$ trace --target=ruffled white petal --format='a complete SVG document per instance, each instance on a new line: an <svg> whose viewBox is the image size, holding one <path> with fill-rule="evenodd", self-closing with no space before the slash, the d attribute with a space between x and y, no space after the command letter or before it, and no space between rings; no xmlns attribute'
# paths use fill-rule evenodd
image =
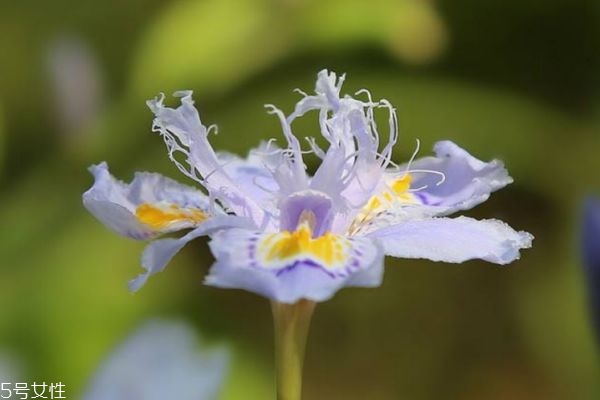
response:
<svg viewBox="0 0 600 400"><path fill-rule="evenodd" d="M226 374L229 356L223 349L203 350L199 348L196 336L190 327L181 323L153 321L136 332L114 351L98 370L82 399L87 400L163 400L167 399L188 400L212 400L217 398Z"/></svg>
<svg viewBox="0 0 600 400"><path fill-rule="evenodd" d="M340 104L340 94L341 88L345 79L345 75L341 75L339 79L335 73L326 70L322 70L318 73L315 88L315 95L306 95L296 104L294 112L289 116L289 120L293 120L312 110L325 109L337 110Z"/></svg>
<svg viewBox="0 0 600 400"><path fill-rule="evenodd" d="M404 258L423 258L435 261L458 263L473 259L481 259L498 264L507 264L519 258L519 250L531 247L533 236L527 232L514 230L504 222L496 220L477 220L463 216L456 218L432 218L407 221L372 232L367 236L379 240L387 255Z"/></svg>
<svg viewBox="0 0 600 400"><path fill-rule="evenodd" d="M83 194L83 204L95 217L111 229L122 235L139 240L146 240L167 232L171 232L197 226L202 222L200 217L211 209L209 200L203 193L193 188L178 183L159 174L147 173L137 173L131 183L127 184L116 179L110 174L107 164L103 163L89 167L95 179L93 186ZM139 212L142 205L152 211L160 213L164 210L165 221L140 218ZM171 215L176 210L181 214L181 218L176 218Z"/></svg>
<svg viewBox="0 0 600 400"><path fill-rule="evenodd" d="M318 75L314 95L303 94L303 98L297 103L293 113L286 118L286 125L291 125L295 119L311 111L318 111L320 133L328 143L327 149L321 149L313 138L308 138L312 152L321 159L321 164L311 179L308 188L295 188L299 191L309 189L322 192L333 199L339 214L347 214L353 208L359 207L367 202L382 179L385 168L390 161L392 148L398 136L396 114L392 106L385 100L373 101L369 92L365 90L359 92L367 97L363 101L348 95L342 96L341 91L344 78L343 74L339 79L335 73L323 69ZM387 144L380 150L380 138L374 116L376 108L386 108L389 113L388 124L389 132ZM345 225L339 219L333 223L336 227ZM285 196L291 195L292 191L286 191Z"/></svg>
<svg viewBox="0 0 600 400"><path fill-rule="evenodd" d="M344 259L328 265L320 258L307 252L295 254L284 259L279 258L271 259L260 249L268 239L269 234L241 229L230 229L213 236L209 245L217 261L212 267L205 283L215 287L244 289L283 303L294 303L302 299L306 299L319 302L331 298L337 291L346 286L375 287L380 285L383 277L383 253L375 242L366 238L343 239Z"/></svg>
<svg viewBox="0 0 600 400"><path fill-rule="evenodd" d="M229 175L223 165L219 160L208 139L211 129L217 129L213 126L207 128L201 121L192 98L192 91L182 91L174 93L176 97L180 97L182 103L176 109L164 105L164 96L148 101L147 105L155 115L153 123L153 130L161 135L166 143L170 158L183 173L205 187L209 193L220 200L226 208L238 215L252 218L258 226L264 223L267 217L261 207L255 202L253 198L243 191L238 182Z"/></svg>

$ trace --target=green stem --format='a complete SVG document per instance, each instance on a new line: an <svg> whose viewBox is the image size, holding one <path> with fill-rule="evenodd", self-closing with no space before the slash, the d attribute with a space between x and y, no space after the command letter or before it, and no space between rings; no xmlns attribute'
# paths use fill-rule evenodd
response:
<svg viewBox="0 0 600 400"><path fill-rule="evenodd" d="M305 345L311 318L316 303L306 300L302 300L294 304L286 304L273 301L272 306L275 334L275 351L277 394L277 400L301 400L302 373Z"/></svg>

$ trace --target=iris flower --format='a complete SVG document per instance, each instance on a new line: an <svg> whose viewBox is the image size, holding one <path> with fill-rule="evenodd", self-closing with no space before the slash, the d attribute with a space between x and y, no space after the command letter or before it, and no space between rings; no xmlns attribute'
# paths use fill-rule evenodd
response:
<svg viewBox="0 0 600 400"><path fill-rule="evenodd" d="M217 127L202 124L189 91L175 93L182 103L176 108L165 106L163 94L147 104L155 116L152 129L163 137L170 158L182 173L200 186L202 190L179 184L158 174L138 173L130 184L123 183L111 176L105 162L90 168L96 182L83 196L84 204L92 214L118 233L138 240L152 240L141 255L144 273L130 282L130 290L138 290L151 275L163 270L172 257L188 242L200 236L210 235L209 245L216 260L205 280L206 284L218 287L244 289L271 299L275 325L278 400L300 400L302 363L306 336L315 303L331 298L339 289L347 286L376 287L382 283L384 255L457 263L479 258L497 264L507 264L518 258L520 249L530 247L533 238L529 233L516 231L501 221L447 216L455 212L468 209L486 200L491 193L513 182L500 161L483 162L448 140L435 143L433 156L416 159L418 148L407 163L398 165L392 161L392 152L399 136L395 109L385 100L374 101L367 90L358 91L354 97L340 94L344 78L324 70L319 73L313 95L299 91L301 98L289 115L272 105L265 106L279 121L284 138L282 146L271 140L250 151L246 158L213 150L208 137ZM317 113L321 138L308 137L303 142L293 133L294 122L309 112ZM388 114L386 141L380 136L374 115L381 110ZM309 174L304 160L306 156L318 158L321 162L313 175ZM178 238L158 238L164 233L190 230Z"/></svg>
<svg viewBox="0 0 600 400"><path fill-rule="evenodd" d="M466 217L448 218L449 214L470 208L486 200L492 192L513 181L500 161L483 162L448 140L435 143L434 155L398 165L392 161L392 151L399 136L395 110L386 100L374 101L368 91L362 90L354 97L340 94L344 78L324 70L319 73L313 96L300 92L302 97L288 116L272 105L265 106L280 122L284 140L284 146L277 146L274 140L262 144L245 158L213 150L208 137L217 127L202 124L189 91L175 93L182 103L176 108L166 107L163 95L147 102L155 117L152 129L164 138L170 158L180 171L204 190L188 187L154 173L138 173L130 184L125 184L111 176L105 163L90 167L96 182L83 196L84 206L101 221L120 234L139 240L154 240L145 250L142 257L143 274L130 282L130 290L138 290L150 275L163 270L172 257L190 240L203 235L211 235L210 247L216 259L205 281L207 285L248 290L282 303L294 303L302 299L318 302L328 299L345 286L376 287L382 282L384 255L457 263L472 259L481 259L498 264L507 264L518 258L520 249L530 247L532 235L515 231L506 224L495 219L477 220ZM308 136L304 148L293 132L294 121L310 111L318 113L320 140ZM388 113L388 138L384 144L375 121L375 113L379 108ZM303 159L308 154L320 158L320 165L311 177ZM162 234L192 229L179 238L155 239Z"/></svg>

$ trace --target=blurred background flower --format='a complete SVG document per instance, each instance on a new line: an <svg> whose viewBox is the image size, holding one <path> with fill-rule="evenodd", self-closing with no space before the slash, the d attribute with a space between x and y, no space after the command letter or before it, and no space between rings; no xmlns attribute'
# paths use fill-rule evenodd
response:
<svg viewBox="0 0 600 400"><path fill-rule="evenodd" d="M46 51L46 59L47 77L50 88L52 104L58 131L66 145L76 146L79 141L78 136L88 134L102 109L104 86L102 74L94 53L80 37L57 37L48 44Z"/></svg>
<svg viewBox="0 0 600 400"><path fill-rule="evenodd" d="M275 0L133 1L113 3L59 0L0 3L0 221L0 347L21 356L27 368L21 380L64 382L68 393L82 393L88 379L116 342L149 316L182 316L204 332L206 341L232 344L231 371L223 386L222 399L272 398L273 388L271 320L265 300L247 293L222 291L200 285L212 259L202 240L181 252L163 275L133 297L123 283L138 272L141 243L125 241L99 226L80 204L80 194L92 183L86 166L104 160L110 161L114 174L128 181L135 170L150 170L177 177L159 138L149 131L152 117L144 102L161 91L192 89L205 122L218 122L222 134L213 138L215 147L243 155L253 143L279 134L278 121L262 112L261 103L276 103L288 112L296 100L290 88L311 88L314 74L323 68L349 73L348 92L367 86L377 98L386 97L397 107L401 133L396 160L408 159L419 136L424 150L443 137L457 142L481 159L502 158L516 182L468 214L474 218L495 217L534 233L537 246L508 268L497 269L473 260L458 268L422 261L401 260L387 265L385 282L378 291L354 289L343 292L316 312L305 364L305 397L311 399L440 399L592 399L600 397L600 366L586 312L585 286L577 237L578 199L590 192L598 194L600 183L600 4L591 0L455 1L395 0L357 1ZM52 73L51 55L66 39L69 45L58 72L87 83L71 87ZM309 117L296 128L299 135L314 135ZM74 120L66 99L78 99Z"/></svg>
<svg viewBox="0 0 600 400"><path fill-rule="evenodd" d="M22 373L21 371L21 367L18 363L13 356L9 356L5 354L0 354L0 383L9 384L2 387L11 390L14 386L14 382L21 382ZM5 391L1 394L5 396L9 393Z"/></svg>
<svg viewBox="0 0 600 400"><path fill-rule="evenodd" d="M600 200L591 197L585 200L583 215L581 235L584 267L588 283L589 297L589 306L591 319L597 331L598 338L600 339Z"/></svg>
<svg viewBox="0 0 600 400"><path fill-rule="evenodd" d="M100 367L93 377L89 388L82 397L86 400L160 400L170 398L181 400L212 400L216 398L222 387L227 371L227 353L224 349L200 351L193 330L185 324L162 321L153 321L147 323L130 336L125 342L114 350L110 356Z"/></svg>

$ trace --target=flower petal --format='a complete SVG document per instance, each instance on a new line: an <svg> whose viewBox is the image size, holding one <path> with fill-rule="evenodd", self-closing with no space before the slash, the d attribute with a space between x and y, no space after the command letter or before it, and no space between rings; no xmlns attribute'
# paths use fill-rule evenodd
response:
<svg viewBox="0 0 600 400"><path fill-rule="evenodd" d="M273 176L273 172L276 168L275 161L268 156L268 153L274 150L264 143L261 146L250 151L247 158L242 158L230 153L220 152L217 154L219 161L223 166L223 169L231 178L248 196L253 198L261 207L272 213L277 212L273 194L279 189L278 185Z"/></svg>
<svg viewBox="0 0 600 400"><path fill-rule="evenodd" d="M411 165L408 171L413 177L411 188L416 190L414 194L422 204L432 207L431 211L436 215L447 215L456 211L469 209L487 200L491 193L513 182L502 162L498 160L484 162L474 157L451 141L440 141L435 144L434 149L436 156L415 160ZM444 174L445 178L440 184L440 175L430 173L418 172L411 173L411 171L432 171ZM400 170L405 170L404 166L400 166Z"/></svg>
<svg viewBox="0 0 600 400"><path fill-rule="evenodd" d="M473 259L481 259L498 264L507 264L519 258L519 249L530 248L534 236L524 231L517 232L503 222L496 220L483 220L479 221L468 217L456 218L432 218L420 220L408 221L372 232L367 236L379 240L387 255L404 258L424 258L436 261L458 263Z"/></svg>
<svg viewBox="0 0 600 400"><path fill-rule="evenodd" d="M330 298L341 288L347 286L374 287L380 285L383 275L383 253L376 243L366 238L347 238L330 234L310 239L310 233L305 238L293 237L300 231L269 234L243 229L231 229L214 235L210 244L211 249L217 260L206 279L205 283L215 287L244 289L283 303L294 303L302 299L308 299L314 301L324 301Z"/></svg>
<svg viewBox="0 0 600 400"><path fill-rule="evenodd" d="M228 215L221 215L212 218L180 238L169 238L157 240L149 244L144 250L141 260L141 264L145 271L129 282L128 286L130 291L134 292L140 289L146 282L149 276L162 271L174 256L190 241L196 238L210 234L219 230L234 227L244 227L248 228L253 226L251 221L245 218Z"/></svg>
<svg viewBox="0 0 600 400"><path fill-rule="evenodd" d="M130 184L126 184L114 178L110 173L106 162L90 167L90 171L94 175L95 181L92 187L83 194L83 202L85 207L99 220L111 229L122 235L139 240L144 240L152 238L164 233L198 226L208 218L209 214L210 202L207 196L195 189L178 183L170 179L157 174L149 173L137 173Z"/></svg>
<svg viewBox="0 0 600 400"><path fill-rule="evenodd" d="M511 183L512 179L500 160L494 160L487 163L477 159L451 141L440 141L434 147L436 157L426 157L396 168L394 172L388 168L380 182L379 186L367 204L356 214L349 228L350 233L365 235L378 229L404 222L404 221L436 216L444 216L460 210L469 209L487 200L491 193Z"/></svg>
<svg viewBox="0 0 600 400"><path fill-rule="evenodd" d="M306 95L296 104L294 112L289 116L289 120L293 120L312 110L325 109L337 110L340 104L340 94L341 88L345 79L345 75L343 74L338 78L335 73L324 69L318 73L315 89L315 95Z"/></svg>

